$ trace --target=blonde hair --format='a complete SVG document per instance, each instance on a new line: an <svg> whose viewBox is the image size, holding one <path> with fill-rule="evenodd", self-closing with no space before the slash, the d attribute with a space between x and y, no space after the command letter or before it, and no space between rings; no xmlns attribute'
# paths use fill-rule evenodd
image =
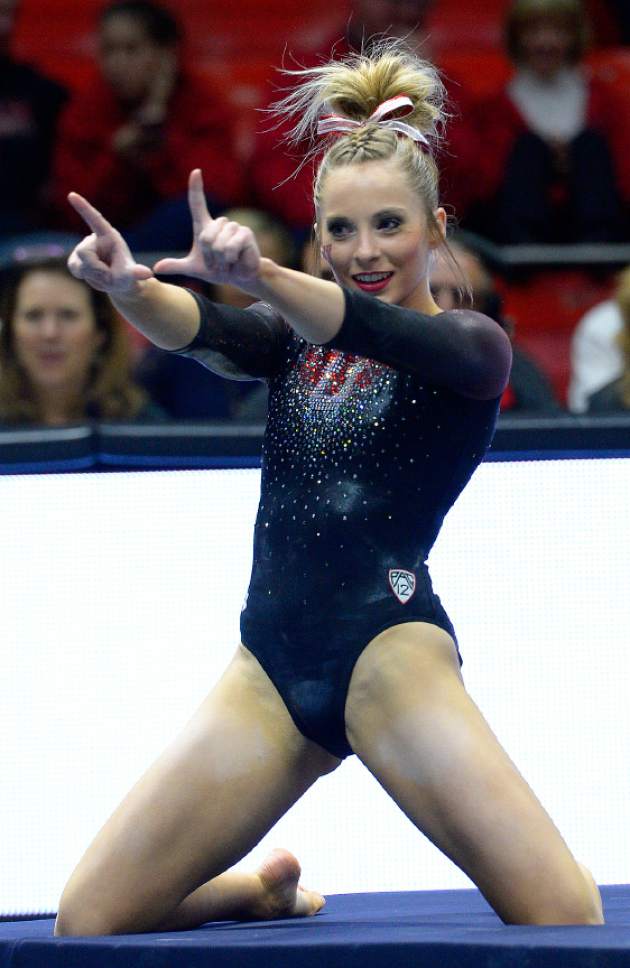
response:
<svg viewBox="0 0 630 968"><path fill-rule="evenodd" d="M616 300L621 312L623 323L622 329L618 336L618 341L624 357L624 367L620 387L620 396L624 407L630 409L630 267L620 274L615 295Z"/></svg>
<svg viewBox="0 0 630 968"><path fill-rule="evenodd" d="M531 21L542 18L565 22L574 35L569 52L569 61L574 64L581 60L588 46L589 38L589 25L581 0L514 0L508 12L505 27L506 46L510 57L517 65L522 59L521 34Z"/></svg>
<svg viewBox="0 0 630 968"><path fill-rule="evenodd" d="M412 186L422 200L431 233L440 233L434 213L439 203L439 175L432 151L420 148L414 140L367 119L381 103L400 95L406 95L412 102L412 110L404 117L405 123L419 130L427 140L429 147L438 145L446 115L444 86L434 66L408 50L401 41L390 39L371 46L368 53L358 53L311 68L285 71L287 75L300 79L299 85L273 107L279 117L296 116L296 121L287 141L293 145L306 141L311 145L305 160L311 159L324 149L314 182L314 199L316 210L320 207L323 186L328 173L333 169L356 163L397 158ZM331 112L362 123L356 130L322 139L316 134L319 117Z"/></svg>
<svg viewBox="0 0 630 968"><path fill-rule="evenodd" d="M94 289L72 276L62 258L23 262L14 268L3 288L0 300L0 421L13 424L31 424L41 422L42 416L30 383L15 354L13 339L13 322L19 289L24 279L32 273L41 271L60 275L85 288L88 294L96 329L104 335L103 345L94 356L83 398L83 412L75 414L77 420L96 418L114 420L132 420L149 400L146 394L131 378L131 361L129 341L125 325L105 294Z"/></svg>

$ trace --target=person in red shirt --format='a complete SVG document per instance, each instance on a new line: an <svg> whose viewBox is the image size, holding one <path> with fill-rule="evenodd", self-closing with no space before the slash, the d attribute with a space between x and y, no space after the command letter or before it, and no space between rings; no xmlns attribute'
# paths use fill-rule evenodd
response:
<svg viewBox="0 0 630 968"><path fill-rule="evenodd" d="M507 51L517 69L502 91L479 104L478 127L482 149L475 174L483 188L479 222L470 226L504 243L606 242L621 240L624 234L623 207L618 186L621 166L615 171L611 148L614 141L615 109L607 89L581 64L587 40L587 26L581 0L513 0L506 22Z"/></svg>
<svg viewBox="0 0 630 968"><path fill-rule="evenodd" d="M143 248L185 248L191 241L185 192L188 173L192 167L201 167L213 192L211 202L218 211L240 199L241 174L233 139L231 114L210 82L181 62L181 28L171 13L150 0L122 0L106 7L100 17L98 29L98 73L90 87L75 94L62 118L54 167L54 184L60 212L67 213L66 192L77 188L113 213L130 244ZM78 228L77 218L65 214L65 228Z"/></svg>

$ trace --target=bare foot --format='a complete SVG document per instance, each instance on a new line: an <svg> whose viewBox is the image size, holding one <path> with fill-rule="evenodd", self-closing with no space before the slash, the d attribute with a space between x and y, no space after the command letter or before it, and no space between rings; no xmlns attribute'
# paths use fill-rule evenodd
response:
<svg viewBox="0 0 630 968"><path fill-rule="evenodd" d="M299 863L291 853L281 848L276 848L269 854L256 873L263 889L261 899L256 905L255 916L261 919L268 919L311 916L317 913L325 904L325 899L318 893L304 889L298 883L301 871Z"/></svg>

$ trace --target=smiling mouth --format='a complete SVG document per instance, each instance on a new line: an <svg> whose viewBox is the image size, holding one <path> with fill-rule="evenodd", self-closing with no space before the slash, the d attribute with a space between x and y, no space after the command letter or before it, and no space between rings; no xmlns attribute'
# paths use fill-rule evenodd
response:
<svg viewBox="0 0 630 968"><path fill-rule="evenodd" d="M386 287L394 274L393 271L388 271L384 272L379 272L359 273L352 276L353 279L357 286L363 290L371 292L380 291Z"/></svg>

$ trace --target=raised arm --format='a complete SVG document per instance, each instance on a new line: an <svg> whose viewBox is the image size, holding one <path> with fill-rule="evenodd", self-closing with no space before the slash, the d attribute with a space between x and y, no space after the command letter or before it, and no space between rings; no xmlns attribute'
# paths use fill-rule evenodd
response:
<svg viewBox="0 0 630 968"><path fill-rule="evenodd" d="M459 310L431 315L389 304L358 291L341 288L335 283L315 278L270 264L261 268L258 295L276 308L296 331L309 341L371 358L396 368L419 373L429 383L447 387L470 398L491 399L498 397L507 386L512 358L509 339L497 323L482 314L468 310Z"/></svg>
<svg viewBox="0 0 630 968"><path fill-rule="evenodd" d="M342 290L336 284L278 265L269 259L261 257L255 237L251 229L222 217L213 220L207 209L201 172L197 169L191 173L188 194L193 226L193 244L190 252L185 258L160 260L154 267L154 271L161 275L172 273L201 279L210 283L228 283L272 306L300 336L312 343L324 343L333 337L340 327L344 313L344 300Z"/></svg>
<svg viewBox="0 0 630 968"><path fill-rule="evenodd" d="M344 290L346 302L343 324L330 345L335 348L364 355L397 368L419 373L427 383L446 387L465 396L481 399L494 399L502 393L508 382L512 358L510 339L496 322L483 314L469 310L457 310L430 315L388 304L357 291Z"/></svg>
<svg viewBox="0 0 630 968"><path fill-rule="evenodd" d="M154 271L196 277L212 283L227 281L265 302L305 340L373 358L388 365L420 373L427 382L444 386L471 398L490 399L499 396L507 383L511 361L510 342L497 324L481 314L463 310L429 315L387 304L363 293L342 289L337 284L277 265L261 256L252 230L224 218L212 219L207 209L200 170L190 176L189 200L193 224L193 247L184 259L163 259L154 266ZM148 267L136 265L122 238L104 218L83 199L73 195L71 202L92 228L93 235L80 244L70 261L73 272L97 287L107 290L122 313L158 346L179 350L197 339L201 318L196 301L188 291L156 281ZM204 323L205 345L212 347L212 331L221 332L223 307L210 305ZM271 327L271 338L277 341L277 327Z"/></svg>
<svg viewBox="0 0 630 968"><path fill-rule="evenodd" d="M114 304L128 321L156 345L165 349L176 349L190 343L195 337L199 328L200 315L197 303L191 294L181 287L158 281L149 267L136 263L128 247L120 234L86 199L75 193L70 193L68 201L93 231L72 252L68 261L69 271L96 289L106 292Z"/></svg>
<svg viewBox="0 0 630 968"><path fill-rule="evenodd" d="M120 233L82 196L72 192L68 200L93 231L75 249L67 262L73 274L101 291L107 292L118 309L131 323L157 346L168 350L182 351L220 375L235 379L269 378L276 372L282 359L288 333L287 325L270 307L260 305L244 310L216 304L179 286L167 284L155 278L151 269L136 262ZM207 210L204 195L197 192L200 175L191 184L191 208L194 230L193 248L186 260L162 260L161 267L176 266L182 273L220 282L221 274L200 268L199 238L203 231L214 224ZM253 256L258 259L256 243L253 239Z"/></svg>

